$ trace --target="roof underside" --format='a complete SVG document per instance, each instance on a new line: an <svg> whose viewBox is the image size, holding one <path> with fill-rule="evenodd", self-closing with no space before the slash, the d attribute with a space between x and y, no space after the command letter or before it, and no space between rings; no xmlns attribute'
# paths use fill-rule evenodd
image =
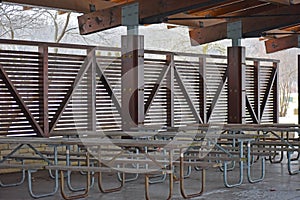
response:
<svg viewBox="0 0 300 200"><path fill-rule="evenodd" d="M242 35L244 38L253 37L260 37L265 40L267 52L273 52L294 47L299 47L300 19L300 0L150 0L84 0L20 0L3 0L3 2L14 3L29 6L49 7L61 10L68 10L83 13L78 21L81 34L88 34L119 26L121 26L122 6L135 2L139 2L139 10L140 24L149 24L166 22L171 24L188 26L190 29L190 37L193 45L202 44L228 38L227 31L228 23L239 21L242 23Z"/></svg>

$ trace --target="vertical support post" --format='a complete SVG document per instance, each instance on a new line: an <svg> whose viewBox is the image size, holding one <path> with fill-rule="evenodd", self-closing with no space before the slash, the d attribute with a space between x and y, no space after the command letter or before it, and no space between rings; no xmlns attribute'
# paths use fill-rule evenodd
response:
<svg viewBox="0 0 300 200"><path fill-rule="evenodd" d="M273 91L273 123L278 123L279 121L279 91L278 92L279 86L279 64L278 62L274 62L273 65L274 68L277 72L275 76L277 76L274 78Z"/></svg>
<svg viewBox="0 0 300 200"><path fill-rule="evenodd" d="M122 130L128 130L133 127L144 124L144 37L137 35L128 35L126 36L122 36L122 73L121 71L122 79L122 90L121 94L122 102Z"/></svg>
<svg viewBox="0 0 300 200"><path fill-rule="evenodd" d="M228 123L245 123L245 110L246 106L245 99L245 67L246 69L245 62L245 48L243 47L235 46L233 47L229 47L228 50Z"/></svg>
<svg viewBox="0 0 300 200"><path fill-rule="evenodd" d="M88 55L92 56L88 59L92 59L92 64L88 70L87 73L87 98L88 103L87 101L88 110L87 108L88 114L88 130L93 131L93 132L96 131L96 122L97 124L96 117L96 83L97 85L96 78L96 58L95 51L92 49L87 51L87 55Z"/></svg>
<svg viewBox="0 0 300 200"><path fill-rule="evenodd" d="M300 55L298 55L298 124L300 124Z"/></svg>
<svg viewBox="0 0 300 200"><path fill-rule="evenodd" d="M261 108L260 100L261 90L261 83L260 85L261 79L260 75L261 77L260 71L261 67L260 65L260 61L254 61L254 107L257 118L259 123L260 123L261 119L260 116L261 116L260 112Z"/></svg>
<svg viewBox="0 0 300 200"><path fill-rule="evenodd" d="M168 70L167 77L167 86L166 84L167 90L166 98L167 102L167 126L170 127L174 127L174 117L175 113L174 108L174 54L168 54L166 57L167 61L167 65L170 65L169 72Z"/></svg>
<svg viewBox="0 0 300 200"><path fill-rule="evenodd" d="M208 123L207 120L207 116L206 111L207 107L206 100L206 94L207 90L206 85L206 57L200 57L199 60L199 103L200 117L202 118L203 122L204 123Z"/></svg>
<svg viewBox="0 0 300 200"><path fill-rule="evenodd" d="M48 46L44 45L40 45L38 49L39 53L39 61L40 65L39 72L39 118L39 124L44 133L43 137L49 137L49 125L48 96L49 81L48 80Z"/></svg>

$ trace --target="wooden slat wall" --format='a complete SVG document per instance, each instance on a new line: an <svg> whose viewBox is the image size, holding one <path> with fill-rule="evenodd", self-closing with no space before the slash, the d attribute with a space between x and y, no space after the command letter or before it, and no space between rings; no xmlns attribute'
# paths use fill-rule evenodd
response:
<svg viewBox="0 0 300 200"><path fill-rule="evenodd" d="M121 130L121 114L117 111L116 107L112 101L111 98L106 91L103 84L100 80L100 77L97 75L96 111L97 119L97 130ZM101 51L101 56L97 56L97 62L99 66L103 71L115 94L121 105L121 63L120 52L115 51L113 52L106 52Z"/></svg>
<svg viewBox="0 0 300 200"><path fill-rule="evenodd" d="M50 53L49 56L48 72L49 74L49 96L48 94L49 102L49 120L52 121L54 114L58 111L59 107L75 79L78 73L80 68L84 61L85 57L84 55L60 54ZM86 121L86 112L87 106L81 102L76 101L78 98L78 93L85 89L81 87L79 89L80 91L75 92L75 93L69 104L57 124L55 130L67 130L76 128L81 129L86 129L87 126ZM83 95L79 98L86 96L87 95Z"/></svg>
<svg viewBox="0 0 300 200"><path fill-rule="evenodd" d="M211 116L208 122L226 123L227 121L227 78L224 83L223 82L223 76L225 76L225 73L227 69L227 58L225 57L221 57L219 58L209 58L206 67L207 65L206 70L207 92L207 110L211 107L213 102L212 102L214 98L216 98L218 88L222 83L224 84L215 107L212 111Z"/></svg>
<svg viewBox="0 0 300 200"><path fill-rule="evenodd" d="M227 78L222 85L227 67L227 59L223 56L208 56L192 54L178 54L174 53L174 66L180 77L191 101L197 113L199 113L201 104L199 79L200 75L200 58L206 58L206 113L212 108L210 117L207 122L227 123ZM39 70L42 66L39 60L39 52L31 49L27 51L0 50L0 63L38 123L40 114L39 105L40 100ZM84 49L80 46L76 51L67 51L67 53L48 53L49 113L49 123L52 121L85 61L88 48ZM74 130L87 130L89 126L89 108L88 97L89 91L88 84L89 78L86 72L53 130L55 131ZM0 75L0 135L29 134L35 134L32 127L8 90ZM108 93L102 78L96 73L96 130L121 130L121 117L117 107ZM95 51L97 67L101 69L121 106L121 56L120 49L114 48L101 48ZM172 52L145 51L144 75L145 83L145 104L150 99L150 95L162 72L168 66L167 55ZM167 125L167 75L162 81L160 86L145 117L145 125ZM181 126L191 123L198 122L190 106L178 79L174 77L174 126ZM246 93L252 107L255 108L255 101L254 60L250 58L247 62L246 73ZM261 87L260 104L262 104L274 65L272 60L259 60L261 65L260 81ZM273 122L273 90L272 90L260 123ZM254 123L247 108L247 123ZM217 93L221 83L223 89ZM215 107L214 100L218 97Z"/></svg>
<svg viewBox="0 0 300 200"><path fill-rule="evenodd" d="M6 72L31 112L37 121L39 116L38 104L39 100L39 71L38 73L39 65L39 54L36 52L14 51L4 50L0 50L0 62ZM0 134L35 134L31 126L23 113L11 94L6 87L2 79L0 79L0 123L1 121L0 130Z"/></svg>
<svg viewBox="0 0 300 200"><path fill-rule="evenodd" d="M144 67L144 82L145 88L144 86L145 91L144 95L145 101L144 99L145 104L150 97L150 94L155 84L157 84L158 79L160 75L163 70L163 68L167 67L166 57L165 55L145 54ZM159 90L153 100L152 105L151 105L147 114L145 117L145 122L143 122L147 125L162 125L160 126L166 125L166 113L167 115L166 106L167 102L166 101L166 94L167 90L166 85L166 79L164 79Z"/></svg>

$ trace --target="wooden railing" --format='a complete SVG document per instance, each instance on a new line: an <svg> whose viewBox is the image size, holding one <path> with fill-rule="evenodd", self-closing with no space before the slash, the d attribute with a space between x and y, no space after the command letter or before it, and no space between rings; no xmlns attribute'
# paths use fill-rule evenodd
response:
<svg viewBox="0 0 300 200"><path fill-rule="evenodd" d="M0 40L0 135L13 135L17 134L49 136L56 130L121 130L121 48L99 47L81 45L48 43L28 41ZM163 125L180 126L193 123L227 122L227 98L228 94L227 81L227 58L223 56L208 55L161 51L145 50L144 61L144 85L145 125ZM270 59L246 58L246 123L264 123L277 122L278 115L277 106L278 61Z"/></svg>

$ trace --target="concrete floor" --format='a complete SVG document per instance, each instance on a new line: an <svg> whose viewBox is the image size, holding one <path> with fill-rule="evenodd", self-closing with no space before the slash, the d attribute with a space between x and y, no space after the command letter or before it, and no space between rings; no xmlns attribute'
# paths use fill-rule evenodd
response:
<svg viewBox="0 0 300 200"><path fill-rule="evenodd" d="M282 200L300 200L300 174L292 176L288 175L287 167L286 164L270 164L267 162L266 176L263 182L252 184L248 183L246 179L241 186L233 188L228 188L224 187L222 173L217 169L211 169L207 171L207 178L206 191L201 197L193 198L196 199L209 199L216 200L220 199L241 200L263 199ZM102 194L95 185L91 190L88 197L86 199L91 200L95 199L100 200L137 200L144 199L144 177L142 176L136 181L127 183L121 192L106 194ZM0 199L8 200L9 199L19 200L24 199L32 199L27 190L27 180L23 185L11 188L0 188ZM53 185L53 181L49 179L45 172L39 172L34 174L34 190L37 192L51 190L51 186ZM168 184L166 183L150 185L152 199L158 200L165 199L167 194ZM193 172L191 177L185 180L188 191L196 191L199 187L198 182L200 174L196 172ZM85 180L81 175L74 174L73 179L74 183L74 187L80 185L84 186ZM184 199L180 196L179 187L179 183L174 183L174 194L173 199ZM1 180L4 182L12 180L17 177L17 174L10 174L8 175L1 175ZM117 183L114 175L107 175L105 180L109 180L108 184ZM58 199L62 199L59 191L55 196L44 198L42 200ZM230 177L231 180L236 180L237 172L231 172ZM257 166L254 171L255 173L259 172L259 168ZM300 165L296 165L294 167L296 168Z"/></svg>

